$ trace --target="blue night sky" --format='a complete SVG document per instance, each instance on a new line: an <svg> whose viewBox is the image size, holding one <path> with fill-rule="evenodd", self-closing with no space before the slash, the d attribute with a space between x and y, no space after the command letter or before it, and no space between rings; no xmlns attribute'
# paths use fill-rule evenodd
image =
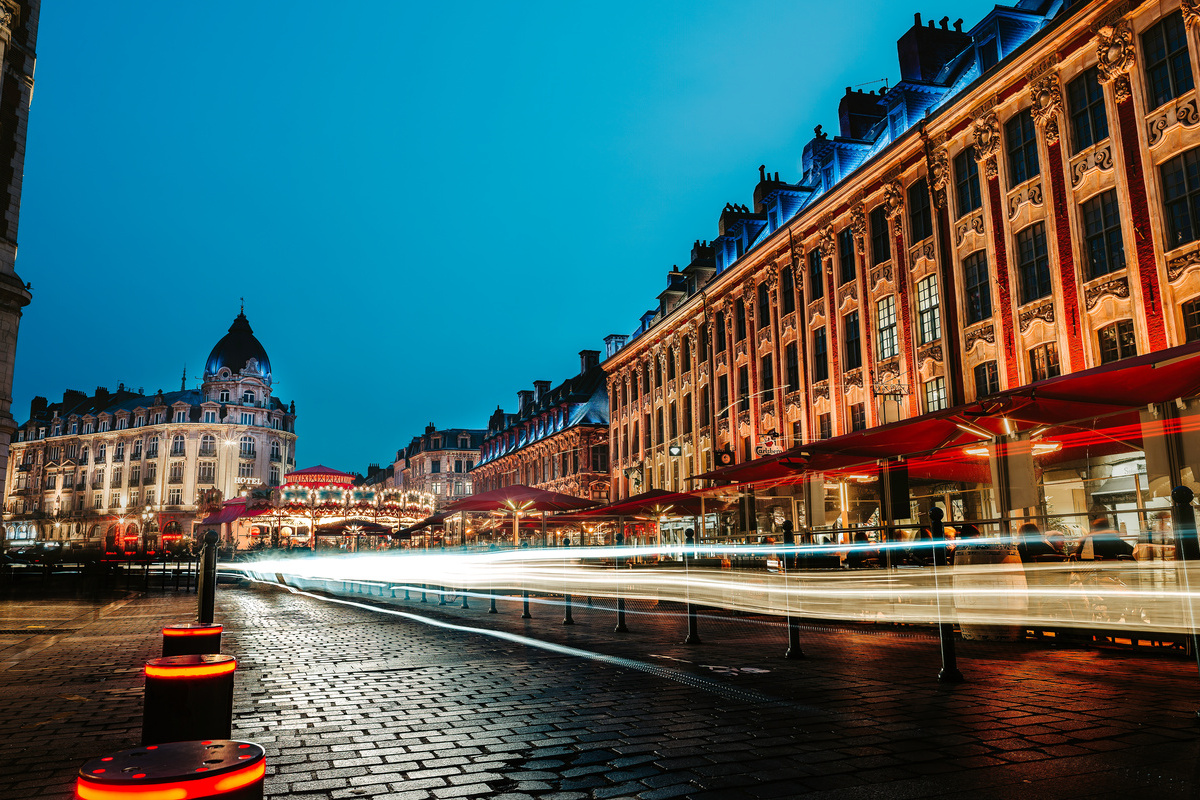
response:
<svg viewBox="0 0 1200 800"><path fill-rule="evenodd" d="M29 127L17 271L35 290L20 331L13 412L23 422L34 394L58 401L64 388L177 389L186 364L189 386L197 386L205 359L245 301L247 316L271 358L277 396L297 402L299 467L320 462L353 472L390 459L431 420L440 427L483 427L498 404L512 411L516 392L542 378L557 384L577 371L579 349L602 349L605 334L631 332L662 289L672 264L686 264L693 239L713 239L720 210L728 202L750 204L760 162L789 182L799 177L801 149L817 123L834 132L843 87L897 75L895 41L912 23L912 13L978 22L991 2L928 8L890 2L563 3L245 2L226 6L142 0L117 3L52 0L42 7L35 92Z"/></svg>

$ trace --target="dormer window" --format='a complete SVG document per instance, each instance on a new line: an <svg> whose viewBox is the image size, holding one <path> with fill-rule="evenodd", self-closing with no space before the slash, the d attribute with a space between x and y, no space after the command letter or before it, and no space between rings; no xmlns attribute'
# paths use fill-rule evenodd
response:
<svg viewBox="0 0 1200 800"><path fill-rule="evenodd" d="M73 420L70 424L70 434L75 435L78 433L78 422Z"/></svg>
<svg viewBox="0 0 1200 800"><path fill-rule="evenodd" d="M248 404L253 404L255 401L255 396L253 392L249 390L243 391L242 397L243 403Z"/></svg>
<svg viewBox="0 0 1200 800"><path fill-rule="evenodd" d="M108 419L100 420L99 427L99 432L108 432L110 429L110 422Z"/></svg>
<svg viewBox="0 0 1200 800"><path fill-rule="evenodd" d="M141 427L145 425L145 419L144 415L139 414L135 419L135 427Z"/></svg>
<svg viewBox="0 0 1200 800"><path fill-rule="evenodd" d="M222 403L228 403L230 398L230 393L227 389L223 389L219 391L218 401Z"/></svg>
<svg viewBox="0 0 1200 800"><path fill-rule="evenodd" d="M187 422L188 412L186 409L177 409L175 413L175 423L183 423Z"/></svg>
<svg viewBox="0 0 1200 800"><path fill-rule="evenodd" d="M217 423L217 414L216 410L205 410L204 412L203 421L206 423Z"/></svg>
<svg viewBox="0 0 1200 800"><path fill-rule="evenodd" d="M89 434L93 433L93 423L87 421L84 426L84 434Z"/></svg>
<svg viewBox="0 0 1200 800"><path fill-rule="evenodd" d="M124 417L117 420L117 430L125 430L128 426L128 418Z"/></svg>

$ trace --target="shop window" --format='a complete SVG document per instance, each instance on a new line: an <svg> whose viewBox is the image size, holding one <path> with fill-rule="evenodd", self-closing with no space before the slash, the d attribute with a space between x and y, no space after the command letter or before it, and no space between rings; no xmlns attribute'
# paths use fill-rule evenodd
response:
<svg viewBox="0 0 1200 800"><path fill-rule="evenodd" d="M998 366L996 361L988 361L974 367L974 378L977 397L984 397L999 392Z"/></svg>
<svg viewBox="0 0 1200 800"><path fill-rule="evenodd" d="M940 376L924 383L924 404L926 413L933 412L947 408L947 403L944 378Z"/></svg>
<svg viewBox="0 0 1200 800"><path fill-rule="evenodd" d="M1029 352L1030 375L1032 381L1039 381L1058 376L1060 372L1057 345L1054 341L1032 348Z"/></svg>

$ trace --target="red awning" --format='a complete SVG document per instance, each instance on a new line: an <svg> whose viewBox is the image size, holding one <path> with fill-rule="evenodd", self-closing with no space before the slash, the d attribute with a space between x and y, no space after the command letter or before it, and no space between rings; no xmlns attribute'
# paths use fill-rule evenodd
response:
<svg viewBox="0 0 1200 800"><path fill-rule="evenodd" d="M584 517L617 517L650 516L654 517L673 516L695 516L700 514L702 505L700 497L687 493L673 492L661 489L652 489L646 492L606 505L578 512L573 516ZM705 500L705 511L717 511L724 504L714 500Z"/></svg>
<svg viewBox="0 0 1200 800"><path fill-rule="evenodd" d="M271 512L272 508L266 507L247 509L244 503L235 501L225 504L218 512L203 519L201 525L213 525L230 523L240 518L260 516Z"/></svg>
<svg viewBox="0 0 1200 800"><path fill-rule="evenodd" d="M572 511L595 505L594 501L561 493L543 490L523 485L516 484L471 496L447 505L443 510L450 513L462 511Z"/></svg>
<svg viewBox="0 0 1200 800"><path fill-rule="evenodd" d="M1007 433L1006 426L1011 424L1017 431L1081 421L1194 395L1200 391L1200 341L1041 381L983 398L973 403L794 447L783 453L704 473L692 479L743 483L785 479L806 472L826 471L887 458L907 457L955 446L978 443Z"/></svg>

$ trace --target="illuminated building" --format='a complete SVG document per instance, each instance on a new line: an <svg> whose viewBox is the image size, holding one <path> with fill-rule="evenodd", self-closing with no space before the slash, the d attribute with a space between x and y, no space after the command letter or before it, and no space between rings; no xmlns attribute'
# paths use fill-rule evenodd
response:
<svg viewBox="0 0 1200 800"><path fill-rule="evenodd" d="M280 485L283 474L295 464L295 408L273 396L271 367L267 354L240 312L224 337L211 349L200 388L148 395L119 386L115 394L99 387L94 395L68 389L59 403L51 404L43 397L33 398L29 420L19 427L6 479L4 517L10 547L36 541L78 545L102 544L110 550L157 549L161 536L192 534L206 508L254 489Z"/></svg>
<svg viewBox="0 0 1200 800"><path fill-rule="evenodd" d="M393 481L396 488L430 494L434 499L437 510L448 503L473 493L474 476L469 474L474 467L485 432L480 429L438 429L430 422L421 436L414 437L406 447L398 451L393 466Z"/></svg>
<svg viewBox="0 0 1200 800"><path fill-rule="evenodd" d="M0 476L7 470L10 443L17 426L11 414L12 386L19 325L23 309L31 300L31 290L16 273L18 223L24 168L27 122L34 81L35 48L41 0L0 0L0 113L4 121L0 129L0 200L5 213L0 219Z"/></svg>
<svg viewBox="0 0 1200 800"><path fill-rule="evenodd" d="M518 391L518 411L509 414L498 408L492 415L479 452L479 459L472 473L476 494L516 483L597 500L608 499L608 402L604 369L601 365L599 350L580 351L580 372L552 389L550 381L534 381L534 389Z"/></svg>
<svg viewBox="0 0 1200 800"><path fill-rule="evenodd" d="M614 497L654 488L692 489L691 477L718 467L715 454L730 452L735 463L959 407L1053 377L1200 340L1200 126L1196 89L1200 5L1195 1L1076 3L1023 0L1011 7L997 6L974 27L920 20L897 41L901 81L877 92L848 90L840 102L837 135L820 130L803 148L800 180L787 182L761 168L751 207L728 204L719 216L716 240L696 243L688 267L669 273L667 287L627 344L608 363ZM1033 508L1072 514L1112 507L1100 489L1108 480L1145 481L1146 457L1092 462L1088 479L1039 463L1041 500L992 509ZM1145 489L1139 503L1168 503L1160 487ZM949 516L972 514L971 501L953 500ZM985 457L998 435L977 428ZM841 500L842 523L854 519Z"/></svg>

